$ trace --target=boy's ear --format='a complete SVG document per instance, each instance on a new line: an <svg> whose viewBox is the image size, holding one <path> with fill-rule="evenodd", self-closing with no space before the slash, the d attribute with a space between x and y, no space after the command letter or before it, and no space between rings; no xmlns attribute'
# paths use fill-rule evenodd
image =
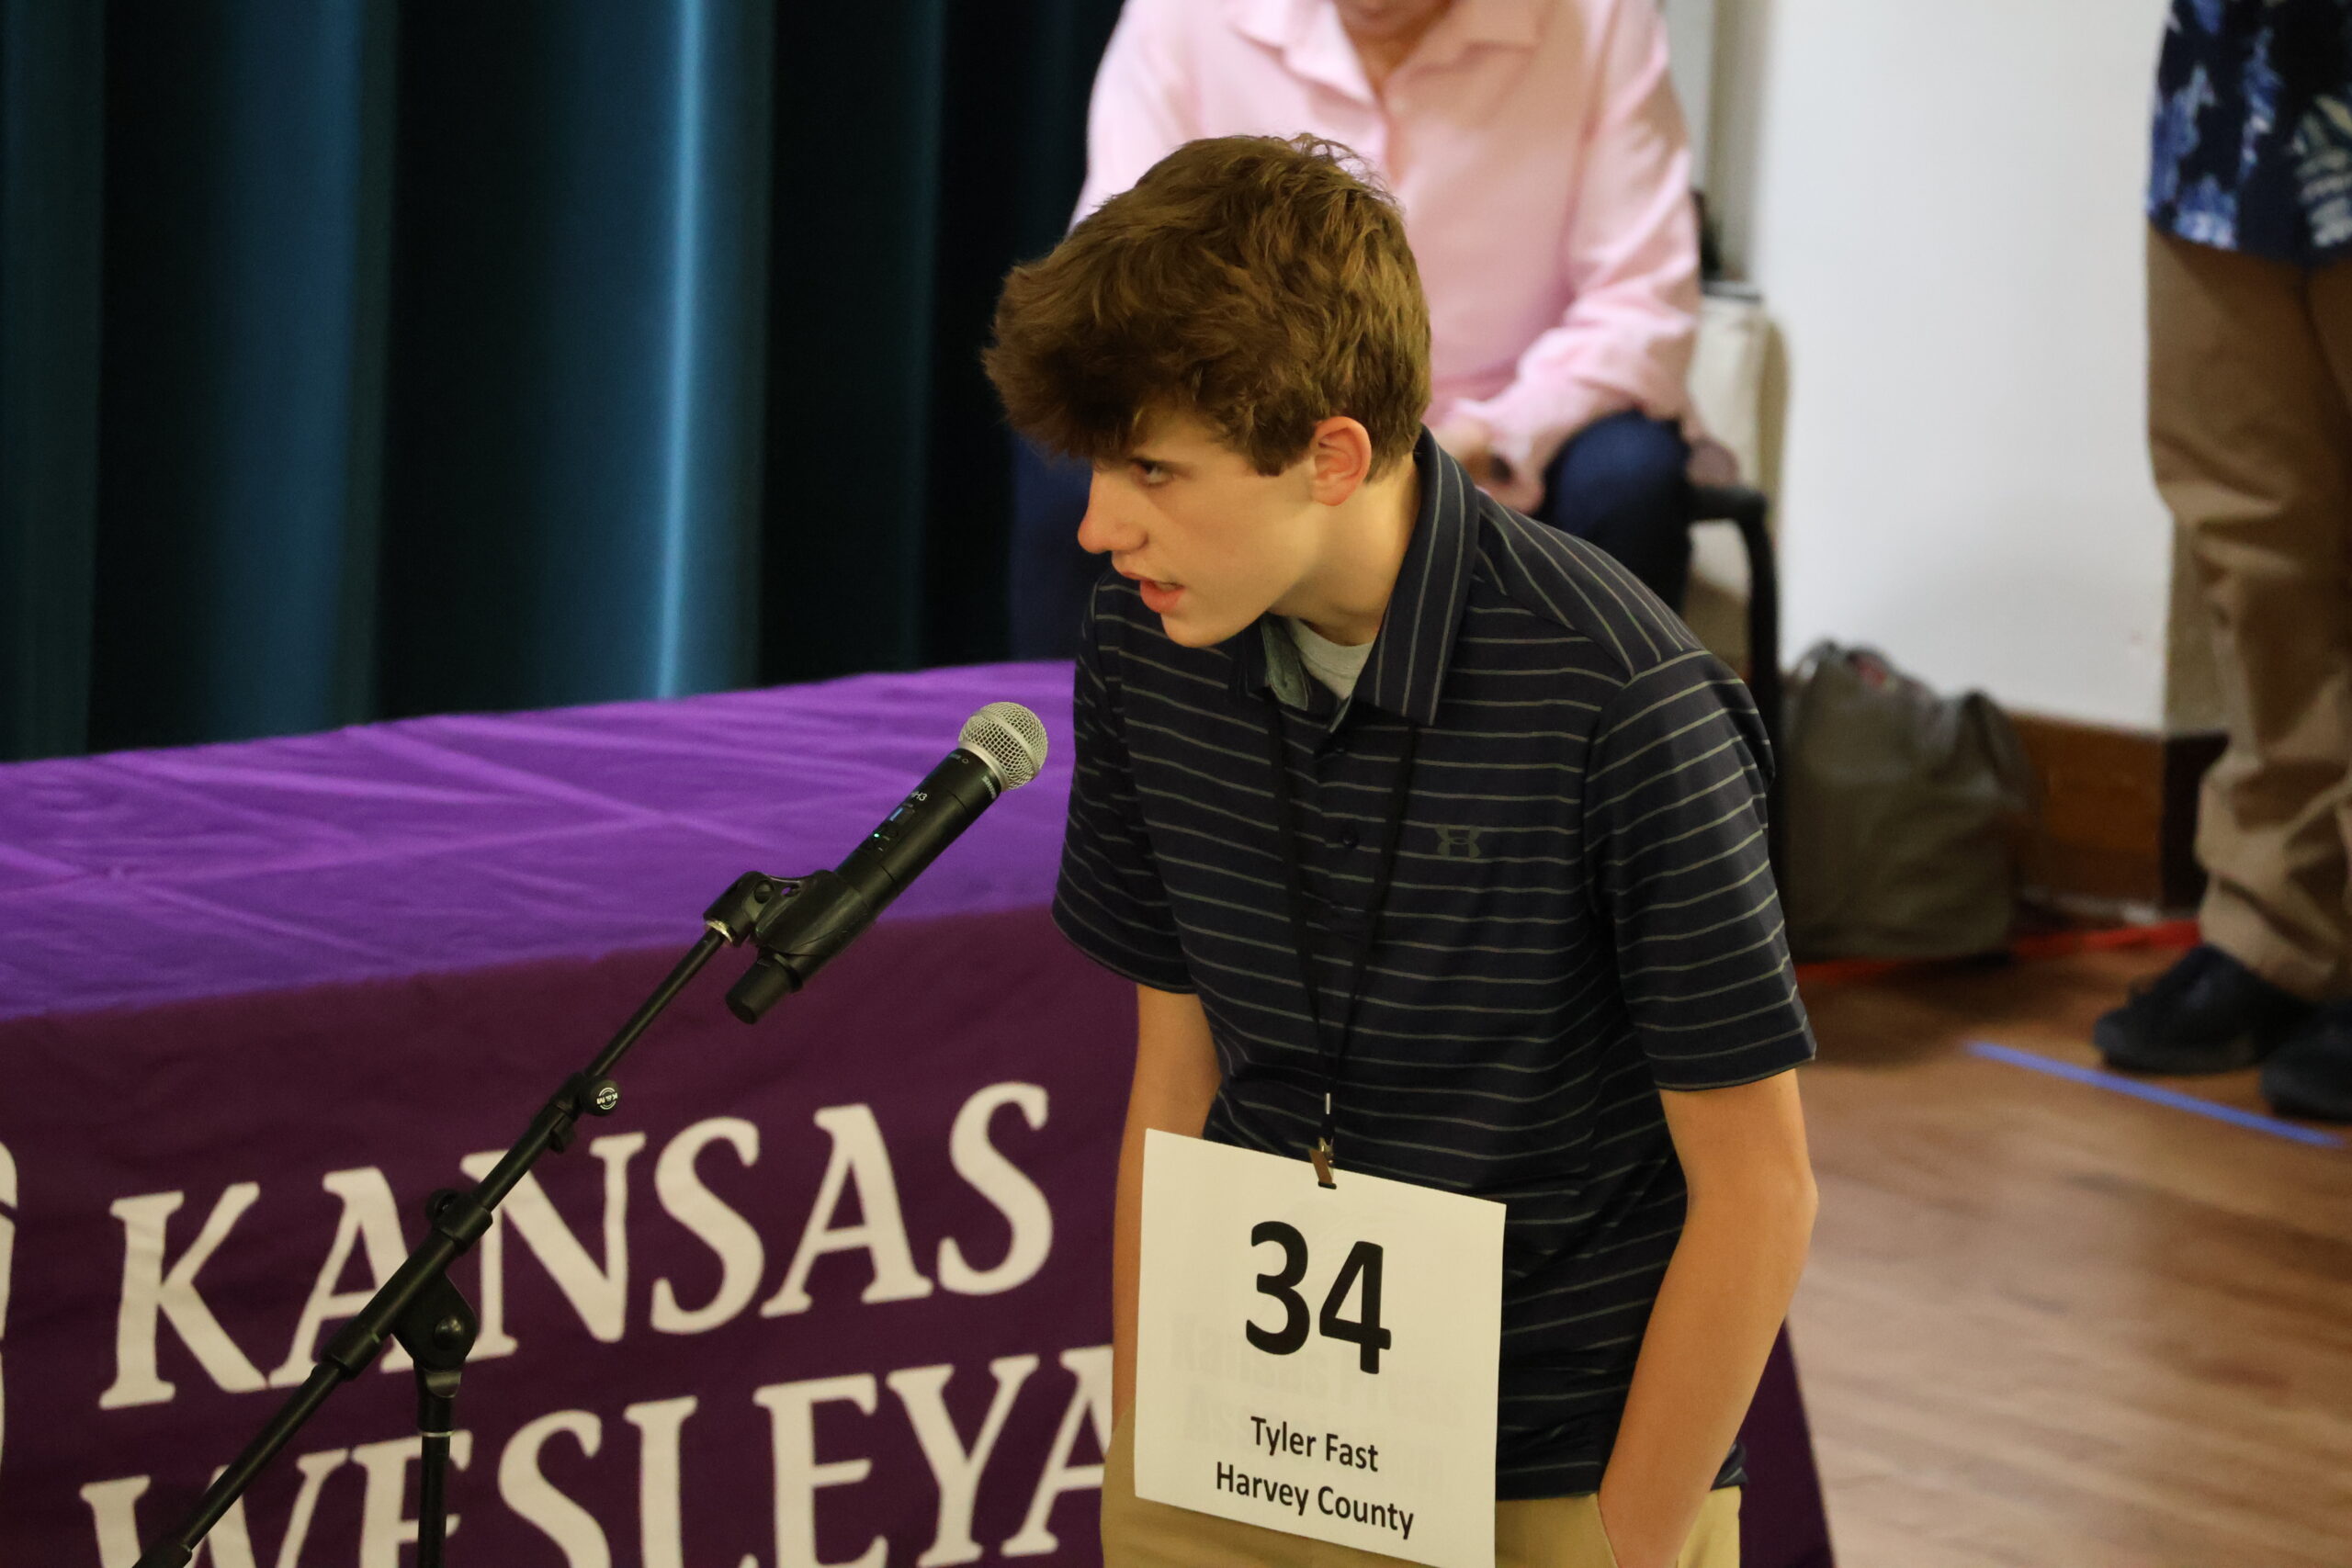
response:
<svg viewBox="0 0 2352 1568"><path fill-rule="evenodd" d="M1332 416L1317 423L1312 434L1307 457L1310 468L1310 489L1314 500L1327 505L1341 504L1352 496L1370 477L1374 457L1373 442L1365 425L1349 416Z"/></svg>

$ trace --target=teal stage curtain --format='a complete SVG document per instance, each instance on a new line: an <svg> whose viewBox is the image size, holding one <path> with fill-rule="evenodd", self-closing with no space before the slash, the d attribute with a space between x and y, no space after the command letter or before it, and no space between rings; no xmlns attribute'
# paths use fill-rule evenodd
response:
<svg viewBox="0 0 2352 1568"><path fill-rule="evenodd" d="M1081 178L1084 97L1117 0L898 0L855 6L707 0L0 0L0 757L299 732L379 716L644 697L1001 654L1008 448L976 358L1004 268L1058 236Z"/></svg>

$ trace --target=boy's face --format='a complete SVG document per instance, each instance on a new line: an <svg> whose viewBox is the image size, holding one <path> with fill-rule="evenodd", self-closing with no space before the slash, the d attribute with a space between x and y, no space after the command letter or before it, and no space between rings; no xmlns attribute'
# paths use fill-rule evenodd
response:
<svg viewBox="0 0 2352 1568"><path fill-rule="evenodd" d="M1115 570L1138 581L1146 606L1159 615L1171 640L1187 647L1208 647L1228 638L1295 592L1319 559L1330 508L1316 501L1311 457L1267 477L1190 417L1166 416L1148 423L1145 437L1123 462L1097 466L1078 542L1089 552L1108 554Z"/></svg>

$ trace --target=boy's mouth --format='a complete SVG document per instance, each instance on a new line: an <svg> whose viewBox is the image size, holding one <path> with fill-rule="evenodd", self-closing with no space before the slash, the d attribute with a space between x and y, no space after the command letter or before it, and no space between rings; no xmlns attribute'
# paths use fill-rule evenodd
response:
<svg viewBox="0 0 2352 1568"><path fill-rule="evenodd" d="M1164 615L1179 602L1184 591L1182 585L1149 578L1125 566L1114 566L1119 573L1136 582L1140 594L1146 604L1153 613Z"/></svg>

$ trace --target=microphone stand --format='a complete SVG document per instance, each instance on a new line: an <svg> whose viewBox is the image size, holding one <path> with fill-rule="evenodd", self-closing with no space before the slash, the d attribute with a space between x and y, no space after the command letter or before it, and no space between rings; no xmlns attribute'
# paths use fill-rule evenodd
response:
<svg viewBox="0 0 2352 1568"><path fill-rule="evenodd" d="M428 1233L407 1258L323 1348L311 1373L172 1532L145 1548L135 1568L185 1568L208 1533L337 1387L357 1377L395 1337L414 1359L421 1435L417 1568L441 1568L447 1471L458 1383L479 1329L476 1314L447 1276L447 1268L488 1230L496 1208L544 1153L568 1149L582 1115L606 1116L617 1108L621 1095L610 1075L638 1039L721 949L755 937L763 950L758 964L730 993L729 1006L746 1023L755 1020L863 929L857 895L828 872L796 880L750 873L738 879L704 914L705 932L587 1067L567 1078L499 1163L471 1190L438 1190L427 1201Z"/></svg>

